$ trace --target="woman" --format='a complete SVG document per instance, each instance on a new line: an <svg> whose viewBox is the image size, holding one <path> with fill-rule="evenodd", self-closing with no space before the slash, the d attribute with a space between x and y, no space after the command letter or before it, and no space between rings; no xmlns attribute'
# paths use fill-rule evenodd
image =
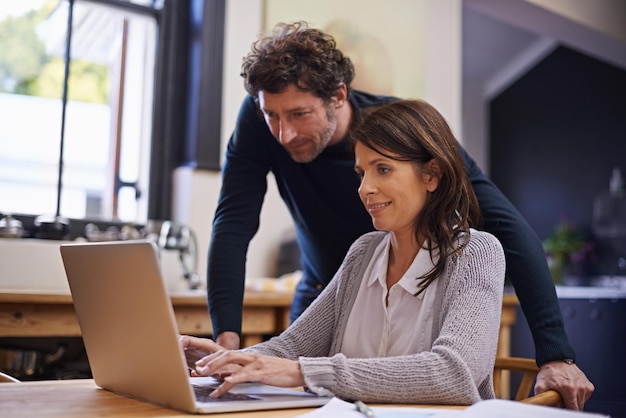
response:
<svg viewBox="0 0 626 418"><path fill-rule="evenodd" d="M251 380L284 387L304 386L320 395L373 402L467 404L494 397L492 375L498 337L505 266L503 248L493 235L470 228L478 222L478 203L467 177L457 143L445 120L434 108L422 101L398 101L376 109L362 119L351 134L356 159L355 170L361 181L358 193L377 230L361 237L353 244L331 283L299 319L279 336L243 350L225 350L210 340L183 336L181 342L196 375L215 375L225 371L233 372L211 396L219 396L238 383Z"/></svg>

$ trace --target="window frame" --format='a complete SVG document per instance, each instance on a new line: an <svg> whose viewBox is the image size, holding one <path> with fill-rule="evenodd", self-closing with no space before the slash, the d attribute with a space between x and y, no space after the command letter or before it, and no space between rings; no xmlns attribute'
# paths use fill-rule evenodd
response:
<svg viewBox="0 0 626 418"><path fill-rule="evenodd" d="M207 2L200 0L166 1L163 8L157 60L158 66L156 75L155 106L153 121L153 137L149 189L148 218L158 220L172 219L173 172L177 167L184 166L213 171L220 171L221 135L221 108L226 0L214 0Z"/></svg>

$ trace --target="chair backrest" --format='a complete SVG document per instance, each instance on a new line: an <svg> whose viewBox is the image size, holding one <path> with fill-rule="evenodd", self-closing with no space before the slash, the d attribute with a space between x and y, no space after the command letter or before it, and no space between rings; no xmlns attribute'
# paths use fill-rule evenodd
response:
<svg viewBox="0 0 626 418"><path fill-rule="evenodd" d="M501 381L502 382L504 372L505 373L521 374L521 380L515 395L515 400L532 404L549 406L562 407L563 403L561 395L556 390L549 390L538 395L530 396L537 375L540 370L534 359L517 357L497 357L495 361L493 380L495 393L497 398L503 398Z"/></svg>
<svg viewBox="0 0 626 418"><path fill-rule="evenodd" d="M517 357L497 357L495 361L493 380L496 398L503 398L502 387L501 382L505 373L512 372L521 373L522 377L519 387L515 396L515 400L519 401L529 397L534 384L535 379L540 369L536 364L534 359Z"/></svg>
<svg viewBox="0 0 626 418"><path fill-rule="evenodd" d="M1 371L0 372L0 383L7 382L20 382L20 380Z"/></svg>

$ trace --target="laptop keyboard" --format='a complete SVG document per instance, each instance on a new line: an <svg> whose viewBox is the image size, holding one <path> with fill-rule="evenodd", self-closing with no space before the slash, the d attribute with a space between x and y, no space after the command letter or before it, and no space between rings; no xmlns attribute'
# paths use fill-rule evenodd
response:
<svg viewBox="0 0 626 418"><path fill-rule="evenodd" d="M222 395L218 398L213 398L209 396L218 385L192 385L195 395L197 401L202 402L218 402L238 400L238 401L245 400L261 400L262 398L258 396L242 394L227 392Z"/></svg>

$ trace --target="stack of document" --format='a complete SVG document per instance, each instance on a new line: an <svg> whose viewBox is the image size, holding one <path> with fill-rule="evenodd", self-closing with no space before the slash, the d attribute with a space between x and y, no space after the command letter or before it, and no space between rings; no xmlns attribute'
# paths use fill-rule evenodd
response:
<svg viewBox="0 0 626 418"><path fill-rule="evenodd" d="M608 416L594 413L584 413L552 407L532 405L520 402L494 399L479 402L462 410L453 410L411 407L375 406L371 408L375 418L525 418L529 417L538 418L608 418ZM316 410L299 416L299 418L364 418L365 416L362 412L356 411L355 404L334 398L325 405Z"/></svg>

